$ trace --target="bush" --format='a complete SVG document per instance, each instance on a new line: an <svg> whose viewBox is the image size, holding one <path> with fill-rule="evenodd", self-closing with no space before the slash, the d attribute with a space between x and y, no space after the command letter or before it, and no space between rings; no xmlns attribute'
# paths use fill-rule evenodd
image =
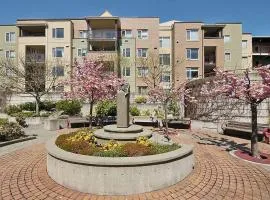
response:
<svg viewBox="0 0 270 200"><path fill-rule="evenodd" d="M56 103L56 109L59 111L64 111L64 113L62 114L73 116L80 113L82 106L80 102L81 101L73 100L61 100Z"/></svg>
<svg viewBox="0 0 270 200"><path fill-rule="evenodd" d="M15 113L21 112L23 110L19 107L21 106L12 105L10 105L6 107L4 111L6 113L9 115L11 115Z"/></svg>
<svg viewBox="0 0 270 200"><path fill-rule="evenodd" d="M8 123L8 119L6 118L0 118L0 126L4 125Z"/></svg>
<svg viewBox="0 0 270 200"><path fill-rule="evenodd" d="M153 153L151 149L151 147L136 143L127 143L123 145L122 149L128 157L143 156L148 155L152 155Z"/></svg>
<svg viewBox="0 0 270 200"><path fill-rule="evenodd" d="M117 114L117 108L116 103L115 101L105 100L100 102L99 102L96 107L95 110L96 108L96 114L98 117L111 116L116 116Z"/></svg>
<svg viewBox="0 0 270 200"><path fill-rule="evenodd" d="M12 122L11 123L7 123L3 125L0 125L0 141L7 141L20 138L21 137L25 136L25 135L24 131L23 131L21 126L16 123Z"/></svg>
<svg viewBox="0 0 270 200"><path fill-rule="evenodd" d="M173 116L178 116L180 113L180 108L177 103L176 101L173 101L169 103L168 108L169 113L173 114Z"/></svg>
<svg viewBox="0 0 270 200"><path fill-rule="evenodd" d="M147 98L143 96L138 96L135 98L135 102L140 104L141 103L146 103L147 102Z"/></svg>
<svg viewBox="0 0 270 200"><path fill-rule="evenodd" d="M135 106L134 106L130 108L130 114L133 116L139 116L140 114L140 110Z"/></svg>
<svg viewBox="0 0 270 200"><path fill-rule="evenodd" d="M52 110L56 109L56 102L46 100L46 101L41 102L40 109L41 110L50 111L54 111Z"/></svg>
<svg viewBox="0 0 270 200"><path fill-rule="evenodd" d="M145 110L144 110L140 113L144 116L150 116L151 114L149 109Z"/></svg>
<svg viewBox="0 0 270 200"><path fill-rule="evenodd" d="M27 102L25 103L19 105L19 106L21 110L30 111L35 111L36 109L36 103L34 102Z"/></svg>

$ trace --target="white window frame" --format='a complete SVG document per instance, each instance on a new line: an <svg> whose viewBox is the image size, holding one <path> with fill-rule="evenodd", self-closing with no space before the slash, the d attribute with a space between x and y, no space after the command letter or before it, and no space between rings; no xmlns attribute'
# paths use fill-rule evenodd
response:
<svg viewBox="0 0 270 200"><path fill-rule="evenodd" d="M53 75L57 77L61 77L65 76L65 71L64 66L54 66L52 70ZM59 72L60 71L56 70L60 68L62 68L63 72L63 73L59 75L58 71Z"/></svg>
<svg viewBox="0 0 270 200"><path fill-rule="evenodd" d="M186 51L186 56L187 60L199 60L199 48L187 48ZM192 52L192 50L197 50L197 56L198 54L197 58L191 58Z"/></svg>
<svg viewBox="0 0 270 200"><path fill-rule="evenodd" d="M137 68L138 72L138 77L147 77L149 73L149 68L147 67L139 67Z"/></svg>
<svg viewBox="0 0 270 200"><path fill-rule="evenodd" d="M166 71L168 72L163 72L161 75L161 82L164 83L170 83L171 81L171 72ZM164 77L169 77L169 81L163 81L165 80Z"/></svg>
<svg viewBox="0 0 270 200"><path fill-rule="evenodd" d="M78 48L77 51L77 56L80 57L85 57L87 54L87 49L85 48ZM79 51L80 49L80 53ZM84 54L86 55L83 55Z"/></svg>
<svg viewBox="0 0 270 200"><path fill-rule="evenodd" d="M160 48L170 48L171 46L171 38L168 36L161 36L163 37L159 37ZM166 45L165 46L163 41L166 40L164 39L168 40L168 44Z"/></svg>
<svg viewBox="0 0 270 200"><path fill-rule="evenodd" d="M89 31L86 30L80 30L79 33L79 37L82 38L87 38L88 36L87 32Z"/></svg>
<svg viewBox="0 0 270 200"><path fill-rule="evenodd" d="M224 43L227 43L231 41L231 36L229 35L224 35Z"/></svg>
<svg viewBox="0 0 270 200"><path fill-rule="evenodd" d="M5 36L5 42L8 43L15 43L16 41L16 33L14 32L5 32L4 38ZM14 40L11 40L12 36L11 38L11 34L14 34ZM9 38L7 41L7 35L8 33L8 38Z"/></svg>
<svg viewBox="0 0 270 200"><path fill-rule="evenodd" d="M148 54L148 48L137 48L137 57L144 58L146 58ZM142 55L145 53L145 56Z"/></svg>
<svg viewBox="0 0 270 200"><path fill-rule="evenodd" d="M138 29L137 31L137 35L138 39L140 39L144 40L149 38L148 31L148 29Z"/></svg>
<svg viewBox="0 0 270 200"><path fill-rule="evenodd" d="M228 62L232 61L231 60L231 52L227 51L224 53L224 60ZM226 59L226 54L229 54L229 59Z"/></svg>
<svg viewBox="0 0 270 200"><path fill-rule="evenodd" d="M171 58L170 54L159 54L159 61L163 60L161 61L163 62L158 63L163 66L165 65L166 66L170 66L171 62ZM169 64L164 64L164 55L169 55Z"/></svg>
<svg viewBox="0 0 270 200"><path fill-rule="evenodd" d="M132 30L130 29L123 29L121 32L121 36L124 38L132 38ZM128 35L127 32L130 32Z"/></svg>
<svg viewBox="0 0 270 200"><path fill-rule="evenodd" d="M186 40L189 41L199 41L199 30L197 29L187 29L186 32ZM192 38L191 35L191 33L195 33L196 32L197 33L197 37L196 38Z"/></svg>
<svg viewBox="0 0 270 200"><path fill-rule="evenodd" d="M122 56L125 57L131 57L131 49L129 48L123 48L122 51ZM128 52L127 49L129 49L129 54L126 52Z"/></svg>
<svg viewBox="0 0 270 200"><path fill-rule="evenodd" d="M9 59L16 58L16 53L15 50L7 50L5 51L5 58ZM14 55L12 56L12 55ZM13 54L12 53L13 53Z"/></svg>
<svg viewBox="0 0 270 200"><path fill-rule="evenodd" d="M248 41L246 40L242 40L242 49L247 49L248 45ZM243 45L244 43L245 45L246 46Z"/></svg>
<svg viewBox="0 0 270 200"><path fill-rule="evenodd" d="M186 75L188 80L196 79L199 78L199 68L197 67L187 67L186 70ZM198 76L193 78L192 76L191 78L192 72L197 72Z"/></svg>
<svg viewBox="0 0 270 200"><path fill-rule="evenodd" d="M123 67L122 71L122 75L125 77L130 77L131 75L131 67L127 66L125 67ZM129 73L130 74L127 73L128 71Z"/></svg>
<svg viewBox="0 0 270 200"><path fill-rule="evenodd" d="M65 35L64 32L64 28L53 28L52 31L52 38L57 39L63 39ZM57 31L60 29L63 30L63 37L58 37Z"/></svg>
<svg viewBox="0 0 270 200"><path fill-rule="evenodd" d="M59 58L63 58L64 56L64 47L55 47L53 48L52 49L52 57ZM57 50L60 50L58 49L63 49L62 54L62 56L57 56Z"/></svg>

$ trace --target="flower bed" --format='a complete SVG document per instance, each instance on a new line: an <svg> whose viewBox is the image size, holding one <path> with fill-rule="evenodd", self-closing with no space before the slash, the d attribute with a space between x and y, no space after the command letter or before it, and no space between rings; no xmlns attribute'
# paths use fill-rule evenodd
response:
<svg viewBox="0 0 270 200"><path fill-rule="evenodd" d="M60 135L56 140L56 145L60 148L66 151L78 154L93 156L106 157L131 157L152 155L164 153L168 152L173 151L180 148L180 146L176 144L168 145L164 145L153 143L145 137L139 137L135 143L128 142L130 143L121 144L113 140L101 145L97 143L97 139L94 136L92 131L88 129L81 129L72 133Z"/></svg>

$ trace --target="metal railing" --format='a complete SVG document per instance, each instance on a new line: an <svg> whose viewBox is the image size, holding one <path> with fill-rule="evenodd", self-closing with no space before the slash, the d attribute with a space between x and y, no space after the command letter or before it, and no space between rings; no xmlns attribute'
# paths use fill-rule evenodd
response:
<svg viewBox="0 0 270 200"><path fill-rule="evenodd" d="M253 49L253 53L260 53L258 54L262 53L266 53L270 54L270 46L263 46L259 45L261 46L254 46Z"/></svg>
<svg viewBox="0 0 270 200"><path fill-rule="evenodd" d="M112 29L102 29L100 30L93 30L89 31L89 38L92 39L117 39L117 31L116 31Z"/></svg>

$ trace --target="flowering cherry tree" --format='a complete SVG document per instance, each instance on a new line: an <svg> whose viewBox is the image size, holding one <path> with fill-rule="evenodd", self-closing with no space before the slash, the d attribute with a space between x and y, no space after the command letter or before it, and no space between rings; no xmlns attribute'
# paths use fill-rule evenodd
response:
<svg viewBox="0 0 270 200"><path fill-rule="evenodd" d="M64 82L65 84L70 85L71 89L69 92L65 92L64 95L66 98L73 99L78 99L88 101L90 105L90 128L92 125L93 107L96 102L101 100L114 98L116 94L119 87L124 84L124 80L117 77L117 75L113 73L108 71L105 66L101 62L84 59L81 63L75 61L73 70L72 75L70 79Z"/></svg>
<svg viewBox="0 0 270 200"><path fill-rule="evenodd" d="M174 87L172 85L172 87L168 89L161 86L157 86L154 88L150 89L148 94L149 96L149 100L153 102L160 102L163 106L164 111L165 115L165 135L168 135L168 117L167 119L168 111L168 106L170 101L177 100L182 103L184 104L186 100L191 101L195 101L195 99L194 98L190 96L190 89L186 89L186 83L182 83L178 85L180 86Z"/></svg>
<svg viewBox="0 0 270 200"><path fill-rule="evenodd" d="M219 95L225 95L230 98L236 99L244 102L250 105L251 115L252 115L251 120L252 124L251 145L251 154L255 157L259 157L258 145L257 124L257 106L264 100L270 97L270 64L256 69L257 73L259 76L259 80L254 81L249 70L244 71L244 75L238 75L232 72L226 71L222 71L216 70L217 75L215 80L211 82L207 82L202 88L201 93L209 97L215 97Z"/></svg>

